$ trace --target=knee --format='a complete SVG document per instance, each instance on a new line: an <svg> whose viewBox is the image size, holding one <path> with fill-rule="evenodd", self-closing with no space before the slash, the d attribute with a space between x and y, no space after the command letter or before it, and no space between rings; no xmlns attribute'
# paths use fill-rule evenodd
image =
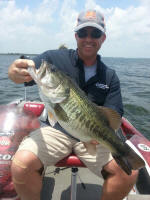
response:
<svg viewBox="0 0 150 200"><path fill-rule="evenodd" d="M121 182L131 185L134 185L136 182L138 175L138 170L133 170L131 174L132 175L127 175L118 165L113 159L111 162L107 164L104 168L109 175L110 177L115 176L121 184Z"/></svg>
<svg viewBox="0 0 150 200"><path fill-rule="evenodd" d="M28 178L28 175L32 173L33 172L37 171L42 167L42 163L40 161L33 153L25 151L20 151L16 153L12 161L11 168L12 179L14 183L19 184L24 184Z"/></svg>
<svg viewBox="0 0 150 200"><path fill-rule="evenodd" d="M28 167L27 163L22 159L24 158L19 156L21 155L17 154L16 154L13 159L12 161L11 168L12 179L15 185L16 184L25 184L26 181L25 180L29 169L28 168Z"/></svg>

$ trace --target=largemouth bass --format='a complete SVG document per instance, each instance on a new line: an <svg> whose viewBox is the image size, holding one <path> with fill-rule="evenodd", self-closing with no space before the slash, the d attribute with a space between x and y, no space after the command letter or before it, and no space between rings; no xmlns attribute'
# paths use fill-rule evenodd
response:
<svg viewBox="0 0 150 200"><path fill-rule="evenodd" d="M95 104L91 102L85 94L77 85L73 80L64 73L58 69L53 65L43 61L39 69L35 70L31 67L27 68L29 73L37 84L39 88L41 98L44 102L48 110L49 114L49 120L52 126L57 122L70 134L84 142L91 140L95 140L101 143L109 149L113 156L116 161L127 174L130 175L132 170L138 169L144 166L145 164L144 162L126 143L122 142L115 132L120 126L121 122L121 118L119 114L115 111L109 108L105 107L99 107Z"/></svg>

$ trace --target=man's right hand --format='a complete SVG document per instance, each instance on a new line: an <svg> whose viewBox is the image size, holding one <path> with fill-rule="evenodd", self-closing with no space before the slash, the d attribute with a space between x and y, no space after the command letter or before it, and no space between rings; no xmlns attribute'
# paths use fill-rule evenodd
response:
<svg viewBox="0 0 150 200"><path fill-rule="evenodd" d="M29 82L33 79L32 78L29 74L27 70L28 66L31 66L35 68L35 64L32 60L24 59L18 59L14 61L10 66L8 70L8 77L14 82L19 84L20 83Z"/></svg>

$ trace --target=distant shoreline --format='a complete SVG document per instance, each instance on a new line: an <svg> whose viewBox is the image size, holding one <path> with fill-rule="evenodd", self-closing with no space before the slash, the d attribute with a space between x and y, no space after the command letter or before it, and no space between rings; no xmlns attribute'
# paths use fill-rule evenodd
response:
<svg viewBox="0 0 150 200"><path fill-rule="evenodd" d="M32 56L36 55L35 56L39 54L24 53L0 53L0 55L34 55Z"/></svg>
<svg viewBox="0 0 150 200"><path fill-rule="evenodd" d="M36 56L40 54L36 53L32 53L34 54L30 53L0 53L0 55L15 55L19 56L23 55L28 56ZM102 56L102 58L106 58L117 59L150 59L150 56L149 58L147 57L136 57L138 58L134 57L136 58L132 57L134 58L128 57L130 58L126 57L114 57L106 56Z"/></svg>

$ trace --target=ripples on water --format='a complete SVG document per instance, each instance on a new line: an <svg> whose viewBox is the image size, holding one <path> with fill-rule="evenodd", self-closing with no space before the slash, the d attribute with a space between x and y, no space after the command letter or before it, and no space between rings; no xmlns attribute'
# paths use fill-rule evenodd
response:
<svg viewBox="0 0 150 200"><path fill-rule="evenodd" d="M150 59L141 59L109 58L103 58L104 62L108 65L115 69L119 77L121 85L123 101L125 114L124 115L132 124L148 138L150 139L150 76L149 72L150 68Z"/></svg>
<svg viewBox="0 0 150 200"><path fill-rule="evenodd" d="M24 84L16 84L12 82L12 81L8 79L8 68L11 63L16 59L20 57L16 55L0 55L0 68L2 73L0 76L0 104L5 104L15 100L18 99L24 98L24 94L25 90ZM35 86L26 88L27 92L27 99L29 100L33 100L38 99L38 92L36 84Z"/></svg>
<svg viewBox="0 0 150 200"><path fill-rule="evenodd" d="M119 77L121 85L123 101L125 114L124 115L136 128L148 138L150 139L150 72L150 59L138 59L116 58L103 58L104 63L114 69L115 69ZM8 68L12 61L20 56L14 55L0 55L0 67L1 71L0 78L0 104L5 104L17 99L24 98L24 84L16 84L9 80L7 72ZM38 100L39 98L37 90L37 85L32 87L27 87L27 100Z"/></svg>

